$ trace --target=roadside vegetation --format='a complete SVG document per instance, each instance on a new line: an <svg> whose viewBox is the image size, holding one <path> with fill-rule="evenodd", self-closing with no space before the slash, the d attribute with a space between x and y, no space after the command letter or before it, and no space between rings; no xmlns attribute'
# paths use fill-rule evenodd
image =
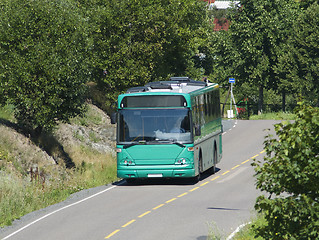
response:
<svg viewBox="0 0 319 240"><path fill-rule="evenodd" d="M319 108L313 108L306 103L302 102L296 110L296 120L293 122L285 122L275 125L276 137L270 135L266 137L265 143L266 156L263 162L255 160L253 164L256 174L256 184L257 188L266 193L257 198L255 209L263 215L267 223L263 226L253 226L254 232L265 239L319 239L319 184L318 186L319 176L317 170L319 166Z"/></svg>
<svg viewBox="0 0 319 240"><path fill-rule="evenodd" d="M267 223L262 215L259 215L251 221L252 222L246 225L241 229L240 229L238 233L236 233L232 240L263 240L264 238L256 236L256 234L252 228L252 226L263 226Z"/></svg>
<svg viewBox="0 0 319 240"><path fill-rule="evenodd" d="M10 225L14 219L17 219L26 214L31 212L65 200L72 194L81 190L103 185L116 181L116 161L113 153L107 149L103 151L93 148L92 144L108 145L101 140L102 135L97 131L91 131L95 128L107 128L108 124L106 117L101 111L97 111L96 107L89 105L88 110L84 116L75 118L71 120L72 124L68 125L62 124L57 127L53 135L43 133L42 138L48 140L52 147L51 156L45 151L32 142L31 139L19 133L13 128L15 121L11 106L6 106L0 109L0 117L3 122L6 120L11 123L11 127L1 126L0 148L0 227ZM68 155L72 160L73 168L66 167L64 155ZM96 136L88 142L84 141L90 134ZM61 152L61 145L65 151ZM62 144L57 144L56 139Z"/></svg>
<svg viewBox="0 0 319 240"><path fill-rule="evenodd" d="M272 112L270 113L264 113L257 115L250 116L249 120L295 120L296 116L294 113L284 112Z"/></svg>
<svg viewBox="0 0 319 240"><path fill-rule="evenodd" d="M233 240L266 239L319 239L319 203L319 187L318 183L319 179L317 172L319 165L319 108L314 108L303 102L302 102L296 110L295 122L284 122L275 125L276 137L270 135L266 137L265 144L266 156L263 161L259 161L255 160L253 164L256 174L256 187L265 193L258 197L255 205L255 209L258 213L258 217L236 234Z"/></svg>

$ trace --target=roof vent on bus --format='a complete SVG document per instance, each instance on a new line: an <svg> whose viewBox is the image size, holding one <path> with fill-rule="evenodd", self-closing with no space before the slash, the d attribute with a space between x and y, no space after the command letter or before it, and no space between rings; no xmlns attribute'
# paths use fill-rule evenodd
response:
<svg viewBox="0 0 319 240"><path fill-rule="evenodd" d="M144 86L140 86L142 87L134 87L130 88L125 92L128 93L132 93L143 92L147 91L147 88Z"/></svg>
<svg viewBox="0 0 319 240"><path fill-rule="evenodd" d="M170 83L164 81L160 81L158 82L151 82L145 85L145 87L148 87L152 89L167 89L171 90L172 88Z"/></svg>
<svg viewBox="0 0 319 240"><path fill-rule="evenodd" d="M180 84L181 83L186 83L187 85L194 86L207 86L207 83L206 82L198 81L193 80L188 77L171 77L170 80Z"/></svg>
<svg viewBox="0 0 319 240"><path fill-rule="evenodd" d="M189 82L192 80L188 77L170 77L171 82L172 81L183 82Z"/></svg>

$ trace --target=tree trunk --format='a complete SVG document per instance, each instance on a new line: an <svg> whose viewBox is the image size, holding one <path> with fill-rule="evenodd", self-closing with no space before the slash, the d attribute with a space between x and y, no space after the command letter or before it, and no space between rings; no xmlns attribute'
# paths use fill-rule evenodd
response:
<svg viewBox="0 0 319 240"><path fill-rule="evenodd" d="M259 92L258 107L258 115L261 115L263 110L263 97L264 99L263 94L263 87L261 84L259 87Z"/></svg>
<svg viewBox="0 0 319 240"><path fill-rule="evenodd" d="M43 127L42 126L38 126L34 129L33 130L32 134L34 138L38 139L40 136L43 130Z"/></svg>
<svg viewBox="0 0 319 240"><path fill-rule="evenodd" d="M282 93L282 111L285 112L286 110L285 111L286 99L286 94L284 90Z"/></svg>

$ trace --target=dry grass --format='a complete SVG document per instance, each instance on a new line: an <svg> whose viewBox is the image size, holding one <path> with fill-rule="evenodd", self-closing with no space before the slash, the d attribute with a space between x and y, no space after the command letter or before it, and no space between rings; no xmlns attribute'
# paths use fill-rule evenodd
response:
<svg viewBox="0 0 319 240"><path fill-rule="evenodd" d="M109 127L107 116L101 111L92 106L89 109L88 114L79 121L75 119L72 125L61 124L63 131L55 131L60 135L44 135L35 142L22 134L18 133L15 129L15 124L12 115L9 110L0 110L0 120L1 118L0 128L0 227L10 225L12 221L28 213L45 207L64 200L71 194L80 190L107 184L116 180L116 160L111 151L108 153L94 149L89 141L82 142L78 139L74 137L79 126L75 124L85 122L85 126L81 125L83 131L92 131ZM109 144L112 148L112 141L106 136L99 136L101 131L94 132L96 137L94 144ZM72 161L72 168L67 168L66 157Z"/></svg>

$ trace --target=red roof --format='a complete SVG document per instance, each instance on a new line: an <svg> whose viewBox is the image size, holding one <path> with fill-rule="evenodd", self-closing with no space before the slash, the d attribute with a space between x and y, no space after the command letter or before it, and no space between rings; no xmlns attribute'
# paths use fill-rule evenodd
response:
<svg viewBox="0 0 319 240"><path fill-rule="evenodd" d="M230 22L229 20L224 18L225 19L217 19L215 18L213 22L214 26L214 31L218 31L223 30L227 31L229 28Z"/></svg>
<svg viewBox="0 0 319 240"><path fill-rule="evenodd" d="M229 29L230 21L226 19L214 19L213 23L214 25L214 31L218 31L223 30L227 31ZM215 3L215 0L202 0L209 3L207 4Z"/></svg>

